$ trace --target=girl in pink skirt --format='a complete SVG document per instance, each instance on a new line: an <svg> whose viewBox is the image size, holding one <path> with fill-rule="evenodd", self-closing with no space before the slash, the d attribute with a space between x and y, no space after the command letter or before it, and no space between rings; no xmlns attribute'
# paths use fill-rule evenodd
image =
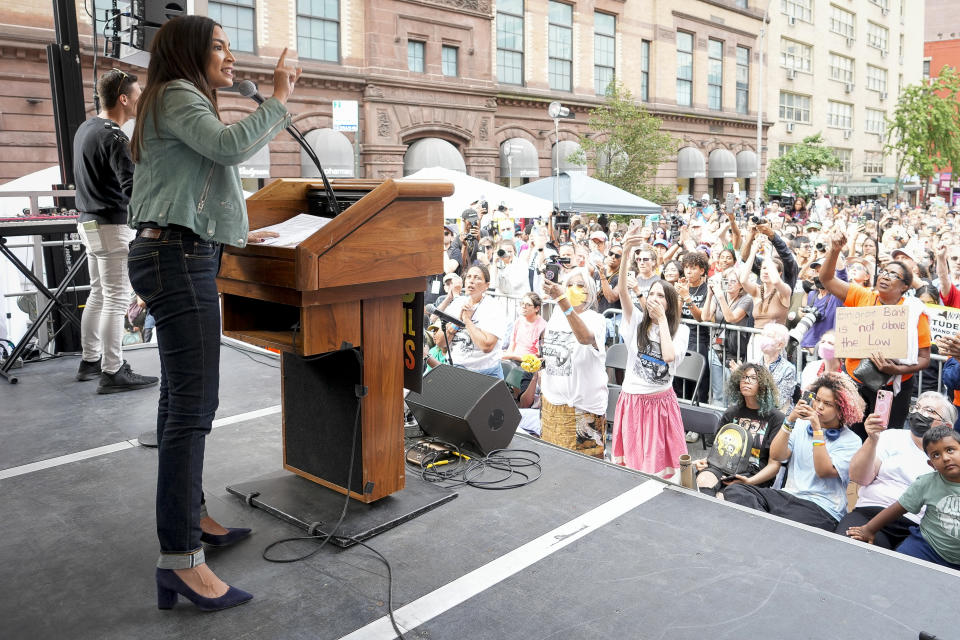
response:
<svg viewBox="0 0 960 640"><path fill-rule="evenodd" d="M648 293L639 300L640 310L630 304L624 304L620 331L628 348L627 368L616 410L613 437L613 462L665 478L672 478L676 472L679 456L687 453L684 429L677 399L672 386L673 374L687 351L689 328L681 323L677 293L668 282L661 280L652 285ZM629 300L627 261L621 263L619 286L622 300ZM628 234L623 247L625 253L631 252L641 244L639 238Z"/></svg>

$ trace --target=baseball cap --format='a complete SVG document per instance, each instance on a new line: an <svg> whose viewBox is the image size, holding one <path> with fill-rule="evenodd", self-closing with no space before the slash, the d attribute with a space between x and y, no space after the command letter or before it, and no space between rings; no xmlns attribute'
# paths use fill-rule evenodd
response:
<svg viewBox="0 0 960 640"><path fill-rule="evenodd" d="M449 231L452 235L456 237L458 235L458 231L454 225L445 225L444 228L445 230Z"/></svg>
<svg viewBox="0 0 960 640"><path fill-rule="evenodd" d="M460 276L454 273L449 273L444 276L442 281L445 283L455 280L456 281L462 283L462 280Z"/></svg>
<svg viewBox="0 0 960 640"><path fill-rule="evenodd" d="M906 250L902 248L896 248L891 253L891 258L896 259L899 254L915 262L915 260L911 254Z"/></svg>
<svg viewBox="0 0 960 640"><path fill-rule="evenodd" d="M652 244L655 246L660 246L669 247L669 244L663 239L658 239Z"/></svg>
<svg viewBox="0 0 960 640"><path fill-rule="evenodd" d="M596 230L589 235L591 240L597 239L601 240L605 242L607 239L607 235L602 231Z"/></svg>

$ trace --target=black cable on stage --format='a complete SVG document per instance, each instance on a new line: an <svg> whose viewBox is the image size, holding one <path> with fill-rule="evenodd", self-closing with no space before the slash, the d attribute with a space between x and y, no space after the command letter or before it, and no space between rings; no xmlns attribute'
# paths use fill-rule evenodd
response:
<svg viewBox="0 0 960 640"><path fill-rule="evenodd" d="M264 360L260 360L247 350L241 347L222 341L221 344L240 353L255 362L262 365L277 369L282 368L278 365L276 365Z"/></svg>
<svg viewBox="0 0 960 640"><path fill-rule="evenodd" d="M523 449L499 449L492 451L484 457L474 458L463 452L456 445L437 439L427 439L422 442L431 442L445 446L447 451L433 451L424 456L419 465L407 462L409 467L419 472L422 480L448 488L467 486L487 490L504 490L520 488L536 481L542 474L539 454L535 451ZM495 479L485 479L484 475L491 471L501 472ZM406 453L418 445L416 443L406 449Z"/></svg>
<svg viewBox="0 0 960 640"><path fill-rule="evenodd" d="M313 535L290 537L277 540L266 546L262 553L262 558L268 562L277 563L292 563L308 559L318 553L330 540L335 534L341 525L348 509L350 498L350 485L355 457L357 437L359 433L362 400L366 394L366 390L358 385L358 399L353 432L350 459L347 476L346 494L343 507L336 523L326 535ZM268 551L274 547L289 542L305 540L319 540L321 537L322 542L312 551L299 557L289 558L272 558L268 556ZM386 557L368 545L352 537L344 538L366 548L376 554L386 565L388 573L388 612L391 623L399 638L403 640L404 637L394 617L392 592L393 588L392 568ZM363 357L358 349L354 349L362 371ZM311 360L321 359L338 352L332 352L309 358Z"/></svg>

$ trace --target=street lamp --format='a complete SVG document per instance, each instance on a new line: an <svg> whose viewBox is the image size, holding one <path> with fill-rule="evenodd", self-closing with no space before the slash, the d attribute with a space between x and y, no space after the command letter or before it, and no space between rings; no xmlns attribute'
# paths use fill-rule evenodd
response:
<svg viewBox="0 0 960 640"><path fill-rule="evenodd" d="M504 152L506 156L508 167L508 186L512 188L512 156L515 154L520 154L523 150L523 146L517 143L509 142L504 144Z"/></svg>
<svg viewBox="0 0 960 640"><path fill-rule="evenodd" d="M559 155L560 151L559 144L559 119L572 117L569 107L563 106L560 102L554 101L549 104L547 112L549 117L553 119L555 126L555 151L554 155L555 159L554 164L554 209L559 211Z"/></svg>
<svg viewBox="0 0 960 640"><path fill-rule="evenodd" d="M763 169L762 160L762 119L764 99L763 90L763 64L764 54L763 43L769 18L769 10L773 0L768 0L764 13L758 39L758 58L759 62L757 100L757 121L756 144L757 160L758 164L757 171L757 183L755 199L757 211L760 211L761 197L763 185L762 176Z"/></svg>

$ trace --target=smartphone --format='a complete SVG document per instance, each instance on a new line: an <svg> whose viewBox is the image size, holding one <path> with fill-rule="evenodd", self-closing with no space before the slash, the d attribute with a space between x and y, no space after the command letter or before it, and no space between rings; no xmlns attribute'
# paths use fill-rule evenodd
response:
<svg viewBox="0 0 960 640"><path fill-rule="evenodd" d="M816 396L815 396L814 392L810 391L805 391L802 395L802 401L809 407L813 408L813 402Z"/></svg>
<svg viewBox="0 0 960 640"><path fill-rule="evenodd" d="M889 420L892 406L893 394L891 391L881 389L877 393L874 412L880 415L885 426L889 426Z"/></svg>

